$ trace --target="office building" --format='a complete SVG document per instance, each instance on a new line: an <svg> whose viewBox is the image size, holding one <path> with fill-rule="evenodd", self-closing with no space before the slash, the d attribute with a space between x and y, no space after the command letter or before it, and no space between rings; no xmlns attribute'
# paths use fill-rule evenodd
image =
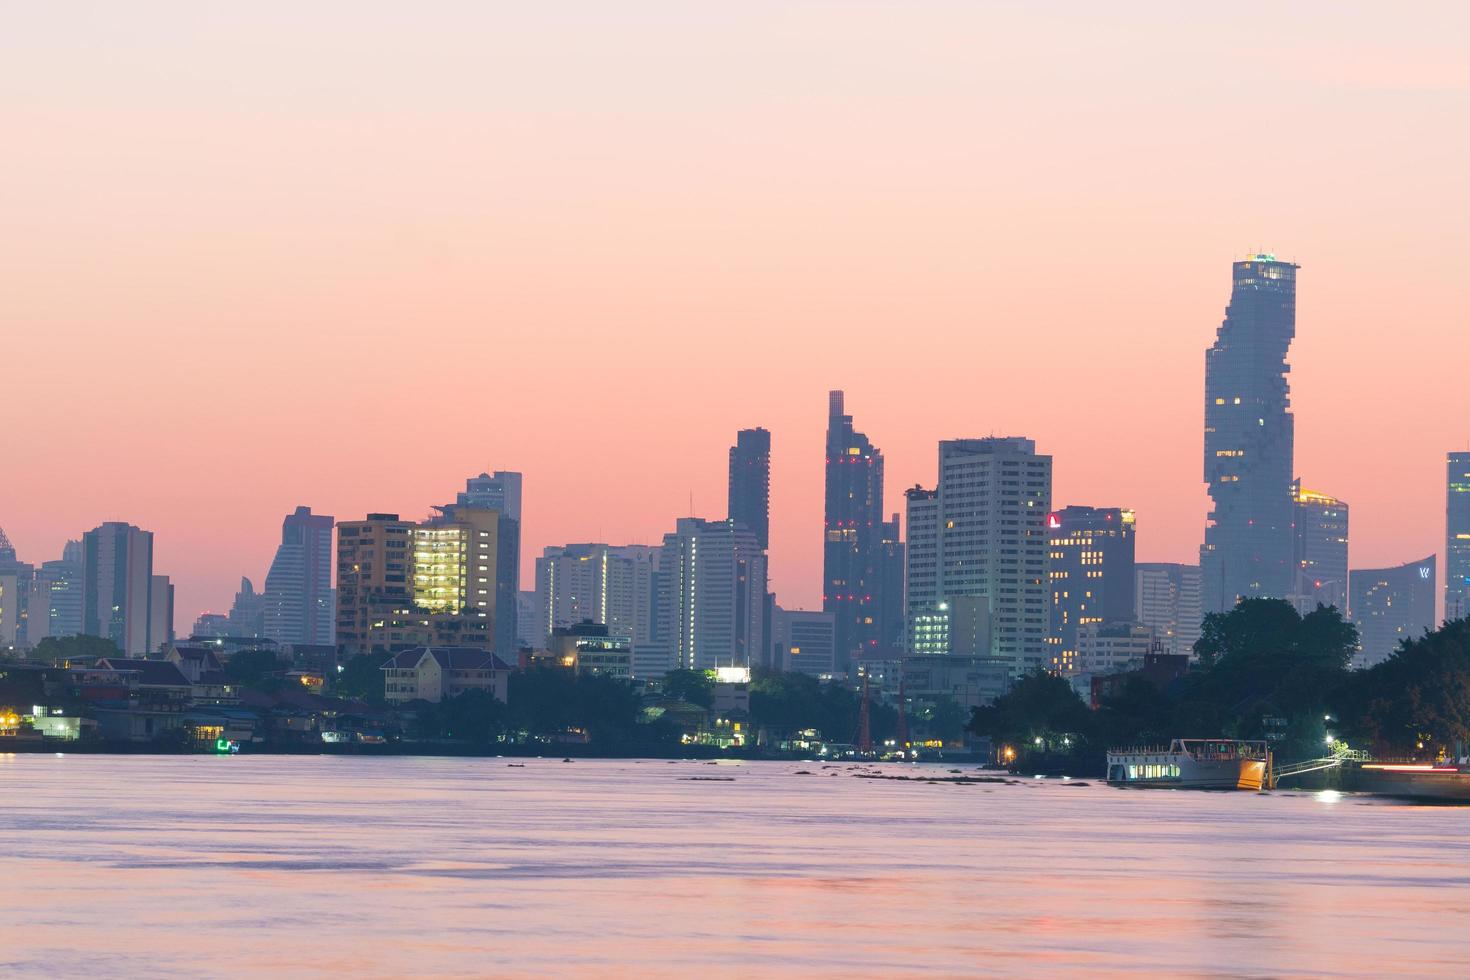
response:
<svg viewBox="0 0 1470 980"><path fill-rule="evenodd" d="M35 642L30 637L27 623L31 595L34 589L34 569L32 565L19 561L15 549L1 528L0 530L0 652L14 651L26 648Z"/></svg>
<svg viewBox="0 0 1470 980"><path fill-rule="evenodd" d="M1075 667L1078 627L1091 623L1134 622L1135 609L1135 514L1129 509L1070 506L1049 514L1047 521L1049 540L1049 574L1051 589L1051 669L1069 673Z"/></svg>
<svg viewBox="0 0 1470 980"><path fill-rule="evenodd" d="M1194 645L1200 636L1203 619L1200 594L1201 578L1199 566L1171 563L1137 563L1136 568L1136 621L1151 628L1162 652L1171 655L1193 656Z"/></svg>
<svg viewBox="0 0 1470 980"><path fill-rule="evenodd" d="M128 657L144 657L156 647L151 638L153 573L153 534L126 523L107 522L83 535L83 633L109 639Z"/></svg>
<svg viewBox="0 0 1470 980"><path fill-rule="evenodd" d="M656 569L660 548L641 545L614 546L597 543L546 547L536 562L536 618L546 631L531 645L537 649L546 643L546 633L586 622L606 625L614 635L627 638L635 650L646 650L655 638L657 612Z"/></svg>
<svg viewBox="0 0 1470 980"><path fill-rule="evenodd" d="M301 506L283 520L281 539L266 578L263 605L263 634L279 644L332 645L335 641L332 571L334 517L312 513L309 507Z"/></svg>
<svg viewBox="0 0 1470 980"><path fill-rule="evenodd" d="M35 571L29 599L27 626L29 643L33 646L47 637L60 638L79 634L82 629L82 580L83 554L81 540L66 542L61 559L45 562Z"/></svg>
<svg viewBox="0 0 1470 980"><path fill-rule="evenodd" d="M150 654L159 652L175 641L174 617L175 589L168 576L162 575L153 575L150 592L149 631Z"/></svg>
<svg viewBox="0 0 1470 980"><path fill-rule="evenodd" d="M770 452L771 446L770 433L763 428L739 430L736 443L729 451L728 514L730 520L743 525L753 532L761 548L769 549Z"/></svg>
<svg viewBox="0 0 1470 980"><path fill-rule="evenodd" d="M1349 532L1349 509L1346 503L1329 495L1303 488L1299 479L1293 485L1294 513L1294 581L1291 600L1301 614L1309 613L1320 605L1347 610Z"/></svg>
<svg viewBox="0 0 1470 980"><path fill-rule="evenodd" d="M1455 452L1447 454L1445 582L1445 620L1456 620L1470 615L1470 452Z"/></svg>
<svg viewBox="0 0 1470 980"><path fill-rule="evenodd" d="M639 656L634 669L646 672L641 676L660 676L671 668L707 670L719 667L749 667L766 659L768 648L764 632L766 585L766 557L753 532L732 522L685 518L678 520L675 531L666 535L659 560L658 601L660 656L656 662Z"/></svg>
<svg viewBox="0 0 1470 980"><path fill-rule="evenodd" d="M482 473L467 480L466 490L458 494L454 506L494 510L501 516L497 532L495 627L494 642L496 651L503 659L512 657L519 645L518 632L519 595L521 579L521 559L523 474L515 471L496 471L492 473Z"/></svg>
<svg viewBox="0 0 1470 980"><path fill-rule="evenodd" d="M891 657L901 654L906 648L905 587L904 583L906 551L901 535L902 518L896 513L883 523L880 547L878 589L878 651L880 656Z"/></svg>
<svg viewBox="0 0 1470 980"><path fill-rule="evenodd" d="M1350 617L1359 632L1359 652L1352 663L1356 668L1370 667L1388 658L1404 640L1417 638L1435 626L1436 580L1437 556L1431 555L1418 561L1395 567L1378 569L1355 569L1350 572Z"/></svg>
<svg viewBox="0 0 1470 980"><path fill-rule="evenodd" d="M1205 613L1229 611L1242 596L1289 597L1293 584L1293 419L1290 409L1286 356L1295 332L1296 265L1264 253L1234 263L1231 299L1214 345L1206 353L1204 477L1213 503L1201 552L1202 600Z"/></svg>
<svg viewBox="0 0 1470 980"><path fill-rule="evenodd" d="M548 638L548 649L556 663L579 674L600 675L626 680L631 678L633 650L631 641L625 636L618 635L603 624L585 622L566 627L555 627Z"/></svg>
<svg viewBox="0 0 1470 980"><path fill-rule="evenodd" d="M1034 441L1019 437L946 440L939 444L939 479L935 490L909 490L906 592L912 654L945 653L955 649L953 617L962 610L978 623L981 608L975 603L958 604L959 599L984 599L989 632L987 655L1009 661L1015 675L1049 665L1050 602L1048 517L1051 500L1052 457L1037 454Z"/></svg>
<svg viewBox="0 0 1470 980"><path fill-rule="evenodd" d="M252 580L243 576L227 617L227 636L239 638L265 638L266 596L254 588Z"/></svg>
<svg viewBox="0 0 1470 980"><path fill-rule="evenodd" d="M1073 667L1065 672L1070 676L1086 678L1140 668L1149 654L1157 651L1153 628L1138 623L1121 621L1117 622L1090 622L1079 627L1077 637L1077 652Z"/></svg>
<svg viewBox="0 0 1470 980"><path fill-rule="evenodd" d="M877 651L883 631L880 621L883 598L879 593L881 582L883 522L883 456L864 434L854 429L852 416L845 414L843 391L829 392L829 415L826 444L825 473L823 610L835 614L838 670L844 672L858 655Z"/></svg>
<svg viewBox="0 0 1470 980"><path fill-rule="evenodd" d="M534 649L543 644L550 629L541 624L538 609L537 591L533 590L521 590L517 596L517 645L520 650Z"/></svg>
<svg viewBox="0 0 1470 980"><path fill-rule="evenodd" d="M828 679L836 674L835 617L833 613L822 611L790 610L775 606L772 617L772 648L771 665L774 669Z"/></svg>

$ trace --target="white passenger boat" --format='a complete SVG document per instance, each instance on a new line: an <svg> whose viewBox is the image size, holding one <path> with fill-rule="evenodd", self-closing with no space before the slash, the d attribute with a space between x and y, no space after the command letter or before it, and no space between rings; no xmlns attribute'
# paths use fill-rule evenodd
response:
<svg viewBox="0 0 1470 980"><path fill-rule="evenodd" d="M1271 755L1265 741L1244 741L1224 739L1174 739L1167 748L1159 747L1117 749L1107 752L1107 783L1123 786L1261 791L1266 782Z"/></svg>

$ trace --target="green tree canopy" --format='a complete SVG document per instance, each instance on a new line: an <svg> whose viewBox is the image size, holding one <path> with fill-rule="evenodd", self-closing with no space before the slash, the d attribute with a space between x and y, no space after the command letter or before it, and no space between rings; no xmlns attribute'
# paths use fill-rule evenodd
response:
<svg viewBox="0 0 1470 980"><path fill-rule="evenodd" d="M1381 755L1418 756L1454 755L1460 746L1470 746L1470 619L1446 623L1438 630L1405 642L1384 662L1355 674L1338 697L1339 712L1347 728Z"/></svg>
<svg viewBox="0 0 1470 980"><path fill-rule="evenodd" d="M87 635L77 635L64 637L47 637L38 642L30 652L29 659L56 664L71 661L122 657L123 653L114 642L105 638Z"/></svg>
<svg viewBox="0 0 1470 980"><path fill-rule="evenodd" d="M332 691L340 697L362 700L374 704L381 704L384 700L384 680L382 665L388 658L384 655L358 654L343 664L343 668L332 681Z"/></svg>

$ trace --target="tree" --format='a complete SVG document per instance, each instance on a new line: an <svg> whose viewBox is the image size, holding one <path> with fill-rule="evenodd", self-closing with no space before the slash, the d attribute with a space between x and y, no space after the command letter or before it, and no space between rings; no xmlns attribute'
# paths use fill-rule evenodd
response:
<svg viewBox="0 0 1470 980"><path fill-rule="evenodd" d="M358 654L347 661L332 683L333 691L341 697L361 700L378 705L384 701L384 679L381 667L386 658L382 655Z"/></svg>
<svg viewBox="0 0 1470 980"><path fill-rule="evenodd" d="M416 728L419 733L431 737L460 740L477 746L484 746L497 742L506 730L508 707L486 690L468 690L438 703L423 703L417 711Z"/></svg>
<svg viewBox="0 0 1470 980"><path fill-rule="evenodd" d="M996 699L992 705L974 708L968 731L989 738L997 745L1009 745L1019 753L1036 752L1074 754L1081 752L1094 725L1091 711L1073 689L1068 680L1039 669L1021 677L1006 694Z"/></svg>
<svg viewBox="0 0 1470 980"><path fill-rule="evenodd" d="M259 688L283 669L274 651L265 649L240 650L231 655L224 665L224 673L239 685Z"/></svg>
<svg viewBox="0 0 1470 980"><path fill-rule="evenodd" d="M686 669L676 669L666 672L663 681L663 689L667 697L674 700L680 700L707 708L713 706L713 681L709 672Z"/></svg>
<svg viewBox="0 0 1470 980"><path fill-rule="evenodd" d="M123 657L123 652L112 640L88 635L76 635L63 637L45 637L30 651L29 659L57 664L72 661Z"/></svg>
<svg viewBox="0 0 1470 980"><path fill-rule="evenodd" d="M1353 735L1366 740L1378 752L1391 755L1437 756L1459 754L1470 741L1470 619L1446 623L1437 630L1403 642L1398 650L1384 662L1356 673L1337 699L1343 724Z"/></svg>

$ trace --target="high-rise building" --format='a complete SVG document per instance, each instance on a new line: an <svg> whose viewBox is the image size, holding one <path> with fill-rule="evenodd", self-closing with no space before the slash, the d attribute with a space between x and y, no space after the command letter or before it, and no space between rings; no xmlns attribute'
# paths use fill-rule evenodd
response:
<svg viewBox="0 0 1470 980"><path fill-rule="evenodd" d="M1228 612L1242 596L1288 597L1293 586L1293 418L1290 409L1286 356L1295 332L1296 265L1265 253L1234 263L1231 299L1215 342L1206 353L1204 475L1213 505L1200 554L1204 611Z"/></svg>
<svg viewBox="0 0 1470 980"><path fill-rule="evenodd" d="M1436 580L1436 556L1431 555L1418 561L1395 567L1379 569L1355 569L1350 572L1350 616L1359 631L1359 652L1353 661L1356 667L1369 667L1388 658L1403 640L1416 638L1435 626Z"/></svg>
<svg viewBox="0 0 1470 980"><path fill-rule="evenodd" d="M58 638L77 635L82 632L82 544L80 540L67 541L61 559L45 562L36 570L31 589L27 625L29 642L33 646L46 637Z"/></svg>
<svg viewBox="0 0 1470 980"><path fill-rule="evenodd" d="M1347 503L1328 495L1303 488L1299 479L1293 484L1294 512L1294 581L1291 600L1301 614L1312 612L1318 605L1335 607L1341 611L1347 608L1348 550L1349 546L1349 509Z"/></svg>
<svg viewBox="0 0 1470 980"><path fill-rule="evenodd" d="M769 549L770 452L771 444L770 433L764 428L739 430L736 443L729 451L728 513L729 519L743 525L755 534L758 544L764 549Z"/></svg>
<svg viewBox="0 0 1470 980"><path fill-rule="evenodd" d="M462 628L472 634L484 634L478 642L472 637L458 640L457 645L486 645L496 643L494 622L500 604L497 577L499 549L497 536L501 520L501 511L472 505L453 505L438 516L415 527L413 537L412 568L412 594L415 607L438 617L453 617L463 620ZM506 603L513 606L515 591Z"/></svg>
<svg viewBox="0 0 1470 980"><path fill-rule="evenodd" d="M1164 654L1193 656L1193 646L1200 636L1203 619L1200 590L1201 578L1199 566L1170 563L1137 563L1136 568L1136 620L1143 625L1150 627Z"/></svg>
<svg viewBox="0 0 1470 980"><path fill-rule="evenodd" d="M772 647L771 665L774 669L804 674L820 678L833 676L835 672L835 616L830 612L782 609L776 606L772 618Z"/></svg>
<svg viewBox="0 0 1470 980"><path fill-rule="evenodd" d="M671 668L707 670L722 666L748 667L761 664L769 650L764 633L767 588L766 557L753 532L732 522L681 518L672 533L666 535L659 560L658 599L660 654L658 661L635 656L634 671L642 676L660 676Z"/></svg>
<svg viewBox="0 0 1470 980"><path fill-rule="evenodd" d="M349 653L392 652L426 643L413 602L414 523L400 519L397 514L368 514L365 520L339 522L337 547L336 642Z"/></svg>
<svg viewBox="0 0 1470 980"><path fill-rule="evenodd" d="M521 590L517 597L517 645L520 650L533 649L543 645L550 630L541 624L538 612L537 592L533 590Z"/></svg>
<svg viewBox="0 0 1470 980"><path fill-rule="evenodd" d="M23 649L34 643L28 625L30 597L34 589L34 567L19 560L13 545L0 528L0 651Z"/></svg>
<svg viewBox="0 0 1470 980"><path fill-rule="evenodd" d="M655 571L661 548L641 545L615 546L591 543L547 547L536 563L537 621L545 624L546 635L556 628L570 628L586 621L607 626L611 635L628 638L634 651L647 651L656 633L657 603ZM547 641L544 634L533 645L542 646Z"/></svg>
<svg viewBox="0 0 1470 980"><path fill-rule="evenodd" d="M1134 622L1135 611L1135 514L1129 509L1069 506L1048 515L1051 600L1051 668L1069 673L1076 668L1078 627L1092 623Z"/></svg>
<svg viewBox="0 0 1470 980"><path fill-rule="evenodd" d="M1445 620L1453 620L1470 616L1470 452L1452 452L1447 455L1447 506L1445 568Z"/></svg>
<svg viewBox="0 0 1470 980"><path fill-rule="evenodd" d="M905 587L904 583L906 552L901 534L902 518L896 513L882 525L878 591L878 622L880 629L878 640L879 656L891 658L900 655L906 647Z"/></svg>
<svg viewBox="0 0 1470 980"><path fill-rule="evenodd" d="M265 636L266 596L256 590L251 579L243 576L227 617L228 635L237 638L253 638Z"/></svg>
<svg viewBox="0 0 1470 980"><path fill-rule="evenodd" d="M83 535L83 633L111 640L128 657L143 657L155 648L151 635L153 575L153 533L122 522L107 522Z"/></svg>
<svg viewBox="0 0 1470 980"><path fill-rule="evenodd" d="M310 507L300 506L283 520L281 540L265 581L264 604L264 635L280 644L332 645L335 641L332 571L334 517L312 513Z"/></svg>
<svg viewBox="0 0 1470 980"><path fill-rule="evenodd" d="M174 642L175 587L167 575L153 575L150 596L150 610L149 641L151 645L150 653L154 653Z"/></svg>
<svg viewBox="0 0 1470 980"><path fill-rule="evenodd" d="M521 579L522 498L523 474L515 471L496 471L467 479L465 491L458 494L454 506L496 510L501 517L497 531L495 649L502 658L512 658L518 648L518 597Z"/></svg>
<svg viewBox="0 0 1470 980"><path fill-rule="evenodd" d="M952 652L954 641L951 619L957 608L955 599L985 598L990 635L987 655L1007 660L1016 674L1049 665L1050 604L1048 514L1050 510L1052 457L1038 454L1032 439L991 437L942 441L939 445L939 480L934 492L918 488L908 492L907 599L911 652L918 654ZM979 609L968 603L970 618L979 621Z"/></svg>
<svg viewBox="0 0 1470 980"><path fill-rule="evenodd" d="M864 434L854 429L852 416L845 414L843 391L829 392L829 416L825 456L824 565L823 610L835 614L838 670L845 671L856 656L877 651L883 631L880 619L884 603L880 593L883 546L883 456Z"/></svg>
<svg viewBox="0 0 1470 980"><path fill-rule="evenodd" d="M1115 622L1089 622L1078 629L1077 650L1073 666L1067 673L1080 676L1104 675L1143 667L1145 657L1155 650L1156 642L1152 628L1136 622L1119 621Z"/></svg>

